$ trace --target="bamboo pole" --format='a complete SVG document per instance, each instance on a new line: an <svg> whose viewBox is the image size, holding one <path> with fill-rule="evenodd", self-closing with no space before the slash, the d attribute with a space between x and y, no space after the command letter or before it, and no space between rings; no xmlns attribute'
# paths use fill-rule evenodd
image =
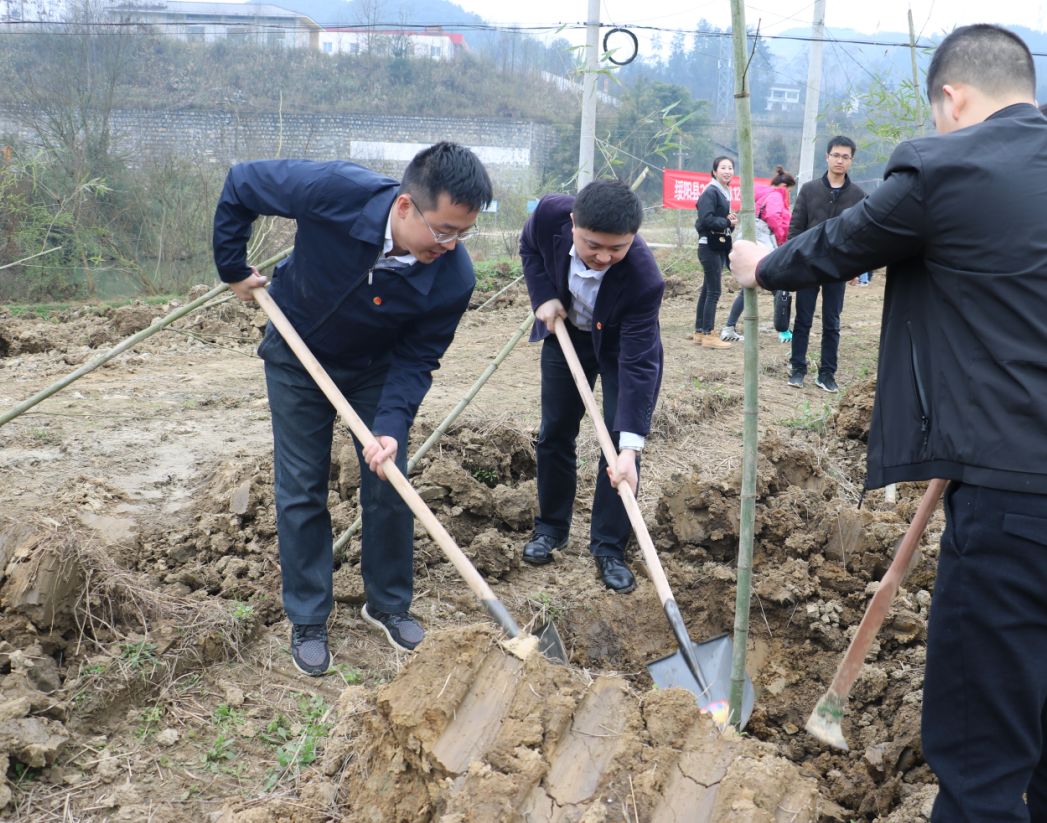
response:
<svg viewBox="0 0 1047 823"><path fill-rule="evenodd" d="M200 297L153 322L149 327L134 334L104 353L6 412L0 416L0 426L4 425L62 389L184 316L194 311L228 288L228 284L221 283ZM289 255L292 249L287 248L259 264L256 268L262 270L274 265Z"/></svg>
<svg viewBox="0 0 1047 823"><path fill-rule="evenodd" d="M479 306L477 307L476 311L480 311L502 294L520 282L525 276L521 274L510 283L498 291Z"/></svg>
<svg viewBox="0 0 1047 823"><path fill-rule="evenodd" d="M417 464L464 410L503 361L532 326L534 319L533 313L529 312L527 316L507 342L465 395L424 442L410 459L407 466L407 474L411 472ZM355 520L333 545L334 556L337 561L344 560L344 547L351 537L358 532L362 524L362 519L358 516Z"/></svg>
<svg viewBox="0 0 1047 823"><path fill-rule="evenodd" d="M730 721L741 730L746 658L749 632L758 448L758 386L759 364L758 335L758 308L755 288L746 288L744 294L744 402L742 479L736 597L730 697ZM740 223L744 239L755 240L755 227L751 114L747 77L746 30L743 0L731 0L736 114L739 132L738 141L741 181L742 207Z"/></svg>
<svg viewBox="0 0 1047 823"><path fill-rule="evenodd" d="M7 269L48 254L61 250L63 246L57 246L36 253L12 262L0 266L0 270Z"/></svg>

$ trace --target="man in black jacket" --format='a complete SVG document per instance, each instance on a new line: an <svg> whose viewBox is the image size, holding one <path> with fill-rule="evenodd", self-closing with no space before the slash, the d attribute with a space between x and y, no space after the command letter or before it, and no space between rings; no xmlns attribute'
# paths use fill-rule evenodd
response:
<svg viewBox="0 0 1047 823"><path fill-rule="evenodd" d="M828 392L837 392L835 373L837 369L840 334L840 321L847 281L815 285L797 290L795 320L792 334L791 369L788 386L802 388L807 369L807 348L819 289L822 295L822 326L821 357L816 385ZM838 134L829 141L826 156L827 171L821 178L807 182L801 188L793 208L788 235L789 240L839 214L865 197L864 191L850 180L849 172L856 150L854 140Z"/></svg>
<svg viewBox="0 0 1047 823"><path fill-rule="evenodd" d="M603 583L611 590L625 594L635 589L635 578L625 561L624 550L632 531L626 510L614 488L624 479L637 492L640 456L650 425L661 382L663 354L658 317L665 283L652 253L638 233L643 217L642 203L627 185L617 181L593 180L574 197L553 194L542 198L523 230L519 249L536 322L531 341L544 340L541 355L541 423L536 449L539 510L533 536L523 549L522 560L535 566L552 562L554 551L567 545L577 485L576 439L585 410L554 329L557 317L563 320L591 387L599 375L603 392L603 417L619 451L617 466L609 468L601 454L594 493L590 529L590 550Z"/></svg>
<svg viewBox="0 0 1047 823"><path fill-rule="evenodd" d="M1035 73L1029 49L1012 32L980 24L957 29L938 46L926 78L937 135L900 143L889 161L883 185L858 206L769 253L752 243L737 243L730 267L742 285L785 290L838 281L886 264L887 279L876 398L868 444L868 487L939 477L951 480L945 499L946 520L930 617L923 704L923 751L941 786L931 819L937 823L1022 823L1047 821L1047 405L1047 234L1042 227L1047 208L1047 119L1034 105Z"/></svg>

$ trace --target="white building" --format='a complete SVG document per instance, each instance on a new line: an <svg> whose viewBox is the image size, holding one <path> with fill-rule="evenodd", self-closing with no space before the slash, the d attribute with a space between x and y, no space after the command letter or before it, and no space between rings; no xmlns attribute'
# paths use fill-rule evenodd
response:
<svg viewBox="0 0 1047 823"><path fill-rule="evenodd" d="M770 112L788 112L800 110L801 102L801 86L773 85L770 90L766 100L766 110Z"/></svg>
<svg viewBox="0 0 1047 823"><path fill-rule="evenodd" d="M132 2L108 6L107 17L111 22L136 23L146 27L155 27L158 34L188 41L211 42L223 39L294 48L318 48L320 26L309 17L274 5L249 3L185 2L174 0L163 2Z"/></svg>
<svg viewBox="0 0 1047 823"><path fill-rule="evenodd" d="M328 54L359 54L371 52L386 55L400 53L404 56L445 61L451 60L467 48L463 34L448 33L436 28L421 30L381 30L366 28L341 27L326 29L319 33L319 50Z"/></svg>
<svg viewBox="0 0 1047 823"><path fill-rule="evenodd" d="M68 6L65 0L0 0L0 23L8 24L3 28L8 31L24 29L19 23L33 24L34 29L39 22L59 22L66 19Z"/></svg>

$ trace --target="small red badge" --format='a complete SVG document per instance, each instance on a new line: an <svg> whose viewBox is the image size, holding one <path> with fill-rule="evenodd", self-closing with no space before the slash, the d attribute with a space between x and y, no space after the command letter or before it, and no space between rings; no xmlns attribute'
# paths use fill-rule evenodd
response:
<svg viewBox="0 0 1047 823"><path fill-rule="evenodd" d="M379 307L382 303L382 298L379 296L375 296L373 299L373 303Z"/></svg>
<svg viewBox="0 0 1047 823"><path fill-rule="evenodd" d="M602 322L598 322L596 323L596 327L598 330L602 330L603 326Z"/></svg>

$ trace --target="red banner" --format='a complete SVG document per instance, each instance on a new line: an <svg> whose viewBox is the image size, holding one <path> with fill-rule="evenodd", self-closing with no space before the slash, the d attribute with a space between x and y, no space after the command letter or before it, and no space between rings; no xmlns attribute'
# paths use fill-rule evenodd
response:
<svg viewBox="0 0 1047 823"><path fill-rule="evenodd" d="M710 173L665 169L663 173L663 207L674 209L694 209L698 199L712 178ZM741 209L741 179L736 176L730 181L731 201L731 209L736 212ZM771 181L767 178L754 178L754 185L769 185Z"/></svg>

